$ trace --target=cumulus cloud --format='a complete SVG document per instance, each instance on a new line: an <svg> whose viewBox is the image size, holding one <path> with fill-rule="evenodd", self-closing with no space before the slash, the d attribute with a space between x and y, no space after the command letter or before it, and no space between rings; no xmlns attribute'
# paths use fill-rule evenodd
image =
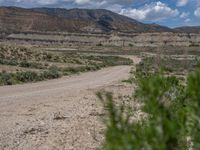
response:
<svg viewBox="0 0 200 150"><path fill-rule="evenodd" d="M24 7L54 7L75 8L91 8L96 9L100 8L107 9L120 14L125 15L129 17L140 21L155 22L170 19L174 19L172 18L178 17L187 22L190 14L189 12L184 12L180 13L176 8L172 8L166 3L157 0L156 2L152 2L152 0L0 0L0 5L8 5ZM173 0L176 2L177 6L184 6L190 1L188 0ZM195 16L199 17L199 11L200 8L194 12ZM197 2L200 0L193 0Z"/></svg>
<svg viewBox="0 0 200 150"><path fill-rule="evenodd" d="M189 17L190 13L188 12L183 12L180 14L180 18L184 19L188 17Z"/></svg>
<svg viewBox="0 0 200 150"><path fill-rule="evenodd" d="M143 21L158 21L170 18L175 17L179 15L179 11L177 9L173 9L171 8L166 4L159 1L158 2L149 4L150 5L146 4L144 7L136 9L134 8L130 8L122 9L120 13L120 14L125 15L134 19L140 20Z"/></svg>
<svg viewBox="0 0 200 150"><path fill-rule="evenodd" d="M192 19L188 18L183 21L186 23L187 23L191 21L191 20Z"/></svg>
<svg viewBox="0 0 200 150"><path fill-rule="evenodd" d="M119 4L121 5L130 4L136 1L139 1L139 0L0 0L0 4L3 5L3 4L8 5L6 4L11 4L16 5L14 4L29 5L35 5L40 6L38 5L43 5L64 4L82 5L91 4L101 5L106 4ZM141 0L140 1L144 1L145 0Z"/></svg>
<svg viewBox="0 0 200 150"><path fill-rule="evenodd" d="M121 5L130 4L134 2L141 1L145 1L143 0L72 0L70 1L75 1L75 3L80 4L85 4L96 3L111 4L120 4Z"/></svg>
<svg viewBox="0 0 200 150"><path fill-rule="evenodd" d="M76 0L74 1L78 4L85 4L90 2L90 0Z"/></svg>
<svg viewBox="0 0 200 150"><path fill-rule="evenodd" d="M37 3L42 5L46 5L53 4L57 3L57 0L42 0L38 1L34 1Z"/></svg>
<svg viewBox="0 0 200 150"><path fill-rule="evenodd" d="M0 0L0 5L5 5L20 6L36 6L47 5L56 4L58 0L27 0L29 1L25 0L8 0L4 1L5 0L1 1Z"/></svg>
<svg viewBox="0 0 200 150"><path fill-rule="evenodd" d="M194 15L199 18L200 18L200 7L198 8L194 11Z"/></svg>
<svg viewBox="0 0 200 150"><path fill-rule="evenodd" d="M190 0L177 0L177 6L185 6L189 1Z"/></svg>

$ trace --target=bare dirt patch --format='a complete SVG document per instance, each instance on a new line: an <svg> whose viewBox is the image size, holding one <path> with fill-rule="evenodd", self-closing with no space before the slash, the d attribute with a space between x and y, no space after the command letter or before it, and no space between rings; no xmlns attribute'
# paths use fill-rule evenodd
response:
<svg viewBox="0 0 200 150"><path fill-rule="evenodd" d="M102 146L103 136L103 129L102 116L104 116L101 103L96 97L95 92L105 88L112 91L115 91L119 94L127 94L132 91L131 85L127 85L121 81L129 77L130 66L120 66L116 67L108 68L95 72L84 73L78 76L69 77L31 84L0 87L0 149L8 150L13 149L17 150L28 149L39 149L43 150L46 149L50 150L61 149L70 149L85 150L94 149Z"/></svg>

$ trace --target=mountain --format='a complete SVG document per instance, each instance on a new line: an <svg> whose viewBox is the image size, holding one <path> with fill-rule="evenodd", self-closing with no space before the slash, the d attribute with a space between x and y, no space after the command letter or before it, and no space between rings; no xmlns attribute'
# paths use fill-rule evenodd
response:
<svg viewBox="0 0 200 150"><path fill-rule="evenodd" d="M0 31L10 32L29 31L68 31L73 32L78 31L82 28L91 24L93 24L89 21L85 21L75 20L71 19L71 20L64 19L54 16L49 15L44 13L36 12L32 10L22 8L12 7L1 7L0 10Z"/></svg>
<svg viewBox="0 0 200 150"><path fill-rule="evenodd" d="M155 24L145 24L132 19L104 9L70 9L70 10L59 8L35 8L29 9L14 7L0 7L0 31L53 31L76 32L123 32L127 33L136 32L173 32L173 30L167 27L162 26Z"/></svg>
<svg viewBox="0 0 200 150"><path fill-rule="evenodd" d="M180 32L191 33L200 33L200 26L186 26L184 27L179 27L174 29L178 31Z"/></svg>
<svg viewBox="0 0 200 150"><path fill-rule="evenodd" d="M68 10L59 8L35 8L31 10L33 10L37 12L40 12L59 17L67 19L71 19L88 21L92 21L96 26L97 27L102 29L106 31L111 31L111 30L115 31L128 32L154 32L159 31L157 32L164 31L173 31L167 27L162 26L155 24L146 24L142 23L130 18L118 14L108 10L100 9L72 9Z"/></svg>

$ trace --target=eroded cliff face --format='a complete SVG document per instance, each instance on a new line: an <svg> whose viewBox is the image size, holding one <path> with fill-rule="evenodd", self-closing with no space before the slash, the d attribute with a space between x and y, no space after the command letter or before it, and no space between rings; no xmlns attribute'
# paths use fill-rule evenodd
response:
<svg viewBox="0 0 200 150"><path fill-rule="evenodd" d="M172 33L168 32L162 33L146 33L124 34L117 33L113 34L93 34L65 33L45 33L39 32L41 33L33 32L35 33L28 32L30 33L20 33L10 34L6 36L7 41L8 40L14 40L31 42L50 43L55 43L68 44L79 45L83 44L90 45L99 45L97 44L105 45L126 46L148 46L152 47L161 46L200 46L200 34L188 33Z"/></svg>
<svg viewBox="0 0 200 150"><path fill-rule="evenodd" d="M117 45L115 44L120 44L126 46L130 45L135 46L185 46L196 45L200 45L200 34L195 34L177 33L143 33L139 34L133 34L129 35L121 34L114 37L116 38L112 37L110 38L112 42L110 43ZM114 40L118 37L119 40Z"/></svg>

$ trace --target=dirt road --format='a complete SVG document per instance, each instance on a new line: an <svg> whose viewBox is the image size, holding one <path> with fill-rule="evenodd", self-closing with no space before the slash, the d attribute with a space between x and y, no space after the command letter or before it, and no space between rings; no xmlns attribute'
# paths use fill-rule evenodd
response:
<svg viewBox="0 0 200 150"><path fill-rule="evenodd" d="M102 141L102 129L103 127L100 119L103 114L100 102L96 99L95 92L99 89L117 85L120 81L129 77L130 66L119 66L108 68L95 72L83 73L83 74L70 77L66 77L59 79L29 84L0 87L0 149L4 150L47 150L66 149L85 150L94 149L100 146Z"/></svg>

